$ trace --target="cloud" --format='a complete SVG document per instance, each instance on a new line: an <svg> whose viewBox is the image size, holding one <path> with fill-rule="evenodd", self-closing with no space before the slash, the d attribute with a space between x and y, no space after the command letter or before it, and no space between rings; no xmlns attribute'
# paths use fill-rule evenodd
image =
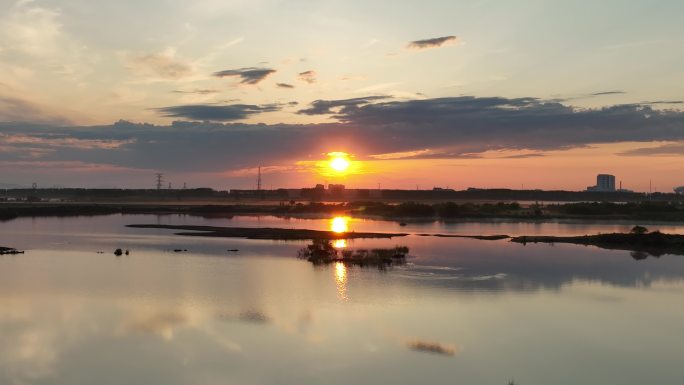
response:
<svg viewBox="0 0 684 385"><path fill-rule="evenodd" d="M366 80L367 78L366 76L362 75L355 75L351 74L353 75L347 75L340 77L340 80L344 81L361 80Z"/></svg>
<svg viewBox="0 0 684 385"><path fill-rule="evenodd" d="M298 74L299 79L307 83L312 84L317 82L317 74L315 71L311 70L307 70Z"/></svg>
<svg viewBox="0 0 684 385"><path fill-rule="evenodd" d="M315 115L332 114L334 109L344 107L349 108L371 103L373 101L388 98L385 96L369 96L365 97L337 100L317 100L311 103L309 108L299 110L298 113L308 115Z"/></svg>
<svg viewBox="0 0 684 385"><path fill-rule="evenodd" d="M174 93L185 94L190 94L207 95L216 93L220 92L218 90L210 89L195 89L193 90L175 90L171 91Z"/></svg>
<svg viewBox="0 0 684 385"><path fill-rule="evenodd" d="M678 142L676 143L669 143L654 147L650 147L634 149L622 152L617 155L630 156L684 156L684 142Z"/></svg>
<svg viewBox="0 0 684 385"><path fill-rule="evenodd" d="M627 142L667 142L684 142L684 111L661 110L641 105L618 105L596 109L582 109L534 98L474 97L470 96L416 100L394 100L380 95L361 98L314 101L298 113L313 115L330 116L338 122L311 124L273 124L211 123L207 121L230 122L286 107L283 105L216 105L212 104L171 106L157 110L161 115L193 120L176 122L166 125L139 124L122 121L109 125L82 127L65 125L58 127L39 124L0 123L0 132L8 137L20 137L22 143L2 143L6 148L0 152L0 161L22 161L22 151L28 146L37 148L33 160L43 162L82 162L86 164L107 164L122 168L155 169L167 172L220 173L230 179L229 172L257 166L274 166L293 165L311 155L329 152L329 142L357 149L356 155L361 161L375 155L375 159L463 158L507 154L494 151L510 151L511 156L582 147L593 144ZM665 147L661 152L675 153L676 147Z"/></svg>
<svg viewBox="0 0 684 385"><path fill-rule="evenodd" d="M294 85L293 85L286 83L278 83L275 85L279 88L285 88L290 89L295 88Z"/></svg>
<svg viewBox="0 0 684 385"><path fill-rule="evenodd" d="M450 345L447 345L436 342L424 341L417 340L415 341L409 341L406 343L408 348L415 351L422 352L444 355L449 356L453 356L456 352L456 348Z"/></svg>
<svg viewBox="0 0 684 385"><path fill-rule="evenodd" d="M379 154L430 149L429 157L453 157L500 149L519 150L525 149L540 151L584 146L591 143L609 143L632 141L678 140L684 138L684 111L660 111L644 105L619 105L598 109L578 109L555 102L548 102L536 98L470 97L472 96L402 101L378 101L378 97L368 100L363 98L338 101L314 101L309 108L299 111L306 114L331 114L349 127L363 127L366 132L362 136L367 147L376 147L382 150ZM384 138L368 134L376 131L385 133Z"/></svg>
<svg viewBox="0 0 684 385"><path fill-rule="evenodd" d="M0 93L0 121L11 122L30 122L34 123L63 124L68 124L70 120L58 113L52 112L36 103L21 98L10 96L4 96Z"/></svg>
<svg viewBox="0 0 684 385"><path fill-rule="evenodd" d="M29 55L40 56L53 54L59 50L60 44L58 44L63 37L61 15L59 11L38 6L31 1L17 1L0 22L0 34L3 38L3 47L11 49Z"/></svg>
<svg viewBox="0 0 684 385"><path fill-rule="evenodd" d="M401 84L401 82L388 82L386 83L381 83L368 86L355 90L354 93L365 93L376 92L380 90L385 89L392 87L394 87ZM416 94L412 94L413 97Z"/></svg>
<svg viewBox="0 0 684 385"><path fill-rule="evenodd" d="M409 151L401 152L389 153L379 154L375 154L368 156L372 159L382 160L386 160L405 159L418 158L422 157L431 153L431 150L427 149L422 149L418 150Z"/></svg>
<svg viewBox="0 0 684 385"><path fill-rule="evenodd" d="M0 138L3 144L14 148L24 146L32 148L67 148L87 150L108 149L116 149L120 148L126 144L130 144L134 139L122 141L116 140L82 139L70 137L64 135L48 134L41 136L30 136L18 134L11 135L0 133Z"/></svg>
<svg viewBox="0 0 684 385"><path fill-rule="evenodd" d="M622 94L626 94L626 92L622 91L606 91L602 92L592 93L591 96L598 96L611 95Z"/></svg>
<svg viewBox="0 0 684 385"><path fill-rule="evenodd" d="M157 76L163 79L180 79L192 75L192 68L174 57L173 53L151 53L153 54L132 55L127 58L128 67L139 75L148 76Z"/></svg>
<svg viewBox="0 0 684 385"><path fill-rule="evenodd" d="M508 155L499 158L508 159L524 159L528 158L545 157L546 155L542 153L528 153L524 154Z"/></svg>
<svg viewBox="0 0 684 385"><path fill-rule="evenodd" d="M671 105L684 104L684 101L680 100L663 100L661 101L652 101L642 102L639 104L648 105Z"/></svg>
<svg viewBox="0 0 684 385"><path fill-rule="evenodd" d="M183 118L191 120L210 121L232 121L244 119L252 115L267 112L271 112L280 110L280 106L274 104L264 105L235 104L229 105L196 104L191 105L183 105L157 108L156 110L162 116L166 117Z"/></svg>
<svg viewBox="0 0 684 385"><path fill-rule="evenodd" d="M252 85L257 84L263 80L270 75L277 71L274 69L267 68L247 67L249 68L244 68L229 70L220 71L213 73L213 76L221 78L224 77L236 77L240 79L240 84L247 84Z"/></svg>
<svg viewBox="0 0 684 385"><path fill-rule="evenodd" d="M408 44L406 48L412 49L416 49L420 50L424 49L437 48L448 44L452 44L456 43L458 38L455 36L445 36L441 37L413 41Z"/></svg>

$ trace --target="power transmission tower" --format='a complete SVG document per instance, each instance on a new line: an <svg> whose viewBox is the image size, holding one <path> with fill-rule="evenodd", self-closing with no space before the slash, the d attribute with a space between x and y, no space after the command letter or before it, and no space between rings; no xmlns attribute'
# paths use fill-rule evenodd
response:
<svg viewBox="0 0 684 385"><path fill-rule="evenodd" d="M156 176L156 180L157 180L156 184L157 190L161 190L163 185L163 174L161 173L157 173Z"/></svg>
<svg viewBox="0 0 684 385"><path fill-rule="evenodd" d="M259 165L258 170L257 186L257 190L260 191L261 189L262 183L261 172L261 168Z"/></svg>

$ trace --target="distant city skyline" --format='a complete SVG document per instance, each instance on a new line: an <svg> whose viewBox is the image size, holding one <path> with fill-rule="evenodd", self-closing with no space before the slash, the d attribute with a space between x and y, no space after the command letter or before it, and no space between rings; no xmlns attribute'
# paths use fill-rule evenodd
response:
<svg viewBox="0 0 684 385"><path fill-rule="evenodd" d="M152 188L155 173L164 173L173 185L204 186L219 189L255 187L258 166L262 168L263 187L302 187L322 183L340 183L359 188L467 187L585 190L600 172L615 175L625 189L669 191L684 184L684 69L684 29L681 22L684 3L672 0L607 2L526 0L515 2L480 0L410 2L366 1L181 1L109 2L17 0L0 3L0 184L15 185ZM319 166L334 152L348 153L353 167L343 174L327 173Z"/></svg>

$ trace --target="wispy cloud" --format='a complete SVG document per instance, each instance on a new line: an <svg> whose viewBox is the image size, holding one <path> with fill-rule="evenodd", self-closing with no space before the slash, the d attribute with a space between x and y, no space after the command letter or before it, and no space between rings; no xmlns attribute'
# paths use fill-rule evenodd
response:
<svg viewBox="0 0 684 385"><path fill-rule="evenodd" d="M340 80L344 81L361 80L366 80L368 76L360 75L349 74L351 75L346 75L341 77Z"/></svg>
<svg viewBox="0 0 684 385"><path fill-rule="evenodd" d="M376 84L358 89L353 92L357 93L368 93L385 89L392 87L394 87L401 84L401 82L386 82L388 83L384 83Z"/></svg>
<svg viewBox="0 0 684 385"><path fill-rule="evenodd" d="M639 104L648 105L673 105L684 104L684 100L662 100L658 101L648 101L639 103Z"/></svg>
<svg viewBox="0 0 684 385"><path fill-rule="evenodd" d="M677 142L675 143L668 143L653 147L638 148L622 152L617 155L626 156L684 156L684 142Z"/></svg>
<svg viewBox="0 0 684 385"><path fill-rule="evenodd" d="M207 95L216 93L220 92L218 90L210 89L195 89L193 90L175 90L171 91L174 93L183 94L190 94Z"/></svg>
<svg viewBox="0 0 684 385"><path fill-rule="evenodd" d="M220 49L225 49L238 44L244 41L244 37L239 37L234 39L233 39L228 42L220 47Z"/></svg>
<svg viewBox="0 0 684 385"><path fill-rule="evenodd" d="M295 86L287 83L278 83L275 85L279 88L283 88L290 89L295 88Z"/></svg>
<svg viewBox="0 0 684 385"><path fill-rule="evenodd" d="M60 47L59 43L63 36L63 27L61 21L61 11L36 5L33 1L17 1L0 20L0 35L3 41L3 48L8 48L26 54L37 56L41 56L55 53Z"/></svg>
<svg viewBox="0 0 684 385"><path fill-rule="evenodd" d="M369 48L379 43L380 41L379 39L375 38L371 38L361 47L365 48Z"/></svg>
<svg viewBox="0 0 684 385"><path fill-rule="evenodd" d="M602 91L604 92L600 92L592 93L591 96L600 96L611 95L624 94L627 92L621 91Z"/></svg>
<svg viewBox="0 0 684 385"><path fill-rule="evenodd" d="M51 111L40 105L31 101L12 96L5 96L0 93L0 121L11 122L26 122L56 124L65 124L69 122L69 119L59 113Z"/></svg>
<svg viewBox="0 0 684 385"><path fill-rule="evenodd" d="M245 68L235 69L229 70L219 71L212 74L213 76L221 78L226 77L235 77L239 78L241 84L247 84L252 85L257 84L262 81L270 75L278 71L274 69L266 68L250 67Z"/></svg>
<svg viewBox="0 0 684 385"><path fill-rule="evenodd" d="M416 49L420 50L424 49L435 48L450 44L455 44L458 39L456 36L444 36L440 37L413 41L408 44L406 48L412 49Z"/></svg>
<svg viewBox="0 0 684 385"><path fill-rule="evenodd" d="M41 146L47 148L68 148L86 150L109 149L117 149L123 146L134 142L134 139L122 140L85 139L75 138L62 135L47 135L41 136L19 135L10 135L0 133L0 139L2 139L3 144L17 146Z"/></svg>
<svg viewBox="0 0 684 385"><path fill-rule="evenodd" d="M163 79L178 79L192 75L192 68L187 64L176 58L172 51L164 53L155 53L136 55L132 55L127 58L128 67L134 72L140 75L147 76L157 76Z"/></svg>
<svg viewBox="0 0 684 385"><path fill-rule="evenodd" d="M311 70L307 70L298 74L299 79L307 83L312 84L317 82L317 74L315 71Z"/></svg>

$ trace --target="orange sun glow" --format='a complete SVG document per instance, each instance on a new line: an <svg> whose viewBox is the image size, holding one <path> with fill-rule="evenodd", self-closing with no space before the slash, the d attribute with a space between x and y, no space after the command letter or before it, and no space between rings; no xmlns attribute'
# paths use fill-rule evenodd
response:
<svg viewBox="0 0 684 385"><path fill-rule="evenodd" d="M332 152L327 155L330 157L329 166L335 171L341 173L346 171L349 167L351 163L349 159L349 154L342 152Z"/></svg>

